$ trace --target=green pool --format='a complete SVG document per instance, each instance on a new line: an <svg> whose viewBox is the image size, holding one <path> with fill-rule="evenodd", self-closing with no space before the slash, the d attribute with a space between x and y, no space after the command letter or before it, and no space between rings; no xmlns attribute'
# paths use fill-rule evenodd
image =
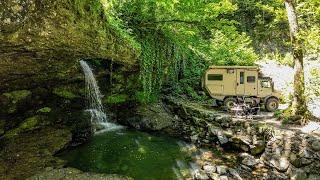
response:
<svg viewBox="0 0 320 180"><path fill-rule="evenodd" d="M59 157L68 161L67 166L75 167L83 171L112 174L119 174L126 175L138 180L151 179L162 179L164 180L179 179L179 173L182 167L181 164L185 164L187 166L189 160L191 159L183 149L180 142L176 139L163 135L150 134L133 130L127 130L126 129L108 132L105 132L94 136L88 143L74 149L66 151L59 155Z"/></svg>

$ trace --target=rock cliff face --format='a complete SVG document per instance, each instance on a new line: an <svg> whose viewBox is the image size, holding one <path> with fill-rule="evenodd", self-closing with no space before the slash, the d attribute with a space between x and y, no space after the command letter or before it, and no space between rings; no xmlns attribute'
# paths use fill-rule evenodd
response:
<svg viewBox="0 0 320 180"><path fill-rule="evenodd" d="M79 0L5 0L0 2L0 92L4 92L19 89L27 89L47 84L53 81L56 82L69 80L75 78L79 72L78 60L82 58L96 58L113 60L114 62L126 65L134 65L136 62L136 51L123 40L122 40L108 23L105 10L99 1Z"/></svg>
<svg viewBox="0 0 320 180"><path fill-rule="evenodd" d="M68 121L76 116L72 112L82 111L84 107L84 77L79 64L80 59L92 60L99 65L99 70L94 72L104 80L104 89L112 89L110 81L120 89L127 86L126 82L111 79L122 75L129 76L127 72L136 68L137 50L126 41L108 20L108 11L103 3L108 3L108 1L76 0L2 0L0 4L0 123L0 136L12 129L17 127L27 119L39 113L38 110L42 108L51 108L47 116L52 117L49 124L76 124Z"/></svg>
<svg viewBox="0 0 320 180"><path fill-rule="evenodd" d="M113 27L108 21L108 12L100 1L86 0L0 0L0 7L0 148L0 174L0 179L25 178L30 176L48 166L59 166L64 164L52 156L62 148L72 143L81 143L90 136L90 125L88 125L88 118L83 112L84 106L84 77L79 64L79 59L85 59L98 66L99 70L94 72L97 76L104 80L102 89L110 91L116 86L118 93L126 90L127 85L125 81L116 77L128 76L129 72L136 68L137 52ZM109 1L104 0L103 4Z"/></svg>

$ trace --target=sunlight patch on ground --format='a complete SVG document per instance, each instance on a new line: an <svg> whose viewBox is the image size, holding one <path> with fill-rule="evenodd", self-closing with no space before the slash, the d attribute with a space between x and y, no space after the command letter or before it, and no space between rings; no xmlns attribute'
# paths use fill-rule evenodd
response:
<svg viewBox="0 0 320 180"><path fill-rule="evenodd" d="M320 133L320 123L318 122L311 122L313 121L309 122L308 124L301 128L301 131L304 133L309 133L316 132Z"/></svg>

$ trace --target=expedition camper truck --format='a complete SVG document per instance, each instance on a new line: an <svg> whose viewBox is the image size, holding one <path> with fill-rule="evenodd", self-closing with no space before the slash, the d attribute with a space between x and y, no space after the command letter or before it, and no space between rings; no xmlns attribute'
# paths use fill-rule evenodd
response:
<svg viewBox="0 0 320 180"><path fill-rule="evenodd" d="M239 98L243 99L247 102L253 102L254 106L264 105L267 111L274 111L278 109L279 103L279 98L280 94L274 90L274 86L271 77L263 77L259 70L258 66L210 66L205 72L202 81L202 87L208 92L210 96L216 100L218 106L224 105L228 109L232 108Z"/></svg>

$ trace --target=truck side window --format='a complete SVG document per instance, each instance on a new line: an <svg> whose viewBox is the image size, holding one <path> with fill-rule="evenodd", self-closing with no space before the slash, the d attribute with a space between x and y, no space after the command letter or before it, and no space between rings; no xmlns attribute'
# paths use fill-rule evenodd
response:
<svg viewBox="0 0 320 180"><path fill-rule="evenodd" d="M223 79L223 75L221 74L208 74L208 75L207 79L211 81L222 81Z"/></svg>
<svg viewBox="0 0 320 180"><path fill-rule="evenodd" d="M240 72L240 84L244 84L244 72Z"/></svg>
<svg viewBox="0 0 320 180"><path fill-rule="evenodd" d="M247 76L247 82L250 83L254 83L255 81L255 76Z"/></svg>
<svg viewBox="0 0 320 180"><path fill-rule="evenodd" d="M271 83L268 81L261 81L261 86L264 88L270 88L271 87Z"/></svg>

